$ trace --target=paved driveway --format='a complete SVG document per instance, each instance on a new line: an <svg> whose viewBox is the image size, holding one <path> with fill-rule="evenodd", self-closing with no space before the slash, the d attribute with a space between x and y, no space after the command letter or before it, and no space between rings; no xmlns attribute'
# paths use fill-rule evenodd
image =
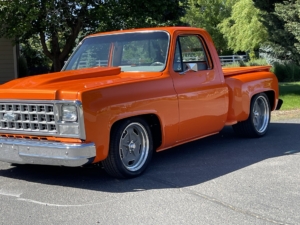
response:
<svg viewBox="0 0 300 225"><path fill-rule="evenodd" d="M244 139L236 137L230 127L225 128L220 134L174 148L155 155L150 167L143 176L129 180L119 180L107 176L101 168L66 168L39 166L12 166L6 163L0 163L0 224L215 224L300 224L300 122L298 118L291 121L271 123L268 135L259 139Z"/></svg>

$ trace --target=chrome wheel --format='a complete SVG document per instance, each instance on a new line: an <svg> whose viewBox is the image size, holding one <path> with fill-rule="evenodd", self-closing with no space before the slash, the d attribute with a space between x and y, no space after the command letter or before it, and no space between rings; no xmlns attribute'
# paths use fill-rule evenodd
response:
<svg viewBox="0 0 300 225"><path fill-rule="evenodd" d="M253 106L252 113L252 119L254 127L258 133L264 133L266 130L268 126L270 118L270 112L268 100L262 95L260 95L255 101Z"/></svg>
<svg viewBox="0 0 300 225"><path fill-rule="evenodd" d="M144 165L149 153L149 140L148 135L144 127L139 123L130 123L124 130L121 136L119 147L119 152L121 160L126 169L130 171L136 171L138 170Z"/></svg>
<svg viewBox="0 0 300 225"><path fill-rule="evenodd" d="M254 96L253 96L251 100L249 117L245 121L241 121L234 125L233 126L235 133L241 136L248 137L261 137L265 135L269 126L270 120L270 105L268 96L264 93L260 93Z"/></svg>
<svg viewBox="0 0 300 225"><path fill-rule="evenodd" d="M102 163L103 166L107 173L115 177L120 178L132 178L138 176L144 172L148 166L151 160L153 153L153 143L152 134L151 130L147 121L142 118L136 117L125 119L114 124L111 131L110 146L108 155L106 159Z"/></svg>

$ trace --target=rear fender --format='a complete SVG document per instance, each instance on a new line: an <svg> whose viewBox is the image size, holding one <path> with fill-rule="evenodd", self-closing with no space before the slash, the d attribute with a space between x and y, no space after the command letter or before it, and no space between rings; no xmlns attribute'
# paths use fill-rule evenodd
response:
<svg viewBox="0 0 300 225"><path fill-rule="evenodd" d="M244 121L249 117L250 111L250 106L251 100L253 96L259 93L266 93L268 97L270 102L271 110L275 109L278 102L278 83L277 79L273 73L269 72L257 72L255 73L243 74L229 77L225 79L229 89L229 104L228 115L226 123L228 125L234 124L239 121Z"/></svg>

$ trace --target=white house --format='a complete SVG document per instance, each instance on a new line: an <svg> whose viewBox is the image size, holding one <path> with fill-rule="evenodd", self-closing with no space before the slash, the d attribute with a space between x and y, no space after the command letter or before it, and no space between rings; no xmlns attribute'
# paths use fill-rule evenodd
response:
<svg viewBox="0 0 300 225"><path fill-rule="evenodd" d="M17 50L16 46L13 46L12 42L9 40L4 38L0 38L0 84L2 84L18 77L17 55Z"/></svg>

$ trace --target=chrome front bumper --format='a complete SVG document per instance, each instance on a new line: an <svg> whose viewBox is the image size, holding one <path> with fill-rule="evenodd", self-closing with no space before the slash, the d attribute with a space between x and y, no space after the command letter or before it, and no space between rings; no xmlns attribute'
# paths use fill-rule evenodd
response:
<svg viewBox="0 0 300 225"><path fill-rule="evenodd" d="M96 155L96 149L94 143L80 143L76 144L47 141L27 140L14 138L6 138L0 137L0 161L19 164L30 164L49 165L62 166L75 167L90 163L93 161Z"/></svg>

